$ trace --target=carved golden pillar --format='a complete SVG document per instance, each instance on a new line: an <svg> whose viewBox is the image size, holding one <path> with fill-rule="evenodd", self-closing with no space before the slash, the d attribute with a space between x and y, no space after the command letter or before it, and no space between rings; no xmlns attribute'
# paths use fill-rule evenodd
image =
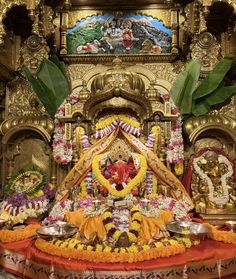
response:
<svg viewBox="0 0 236 279"><path fill-rule="evenodd" d="M62 12L61 27L61 45L60 54L67 54L67 38L66 34L68 26L68 11L71 5L70 0L65 0L63 5L64 9Z"/></svg>
<svg viewBox="0 0 236 279"><path fill-rule="evenodd" d="M172 47L171 52L173 53L177 53L179 52L178 47L178 26L179 28L178 19L178 10L176 9L172 9L171 12L171 18L172 34Z"/></svg>

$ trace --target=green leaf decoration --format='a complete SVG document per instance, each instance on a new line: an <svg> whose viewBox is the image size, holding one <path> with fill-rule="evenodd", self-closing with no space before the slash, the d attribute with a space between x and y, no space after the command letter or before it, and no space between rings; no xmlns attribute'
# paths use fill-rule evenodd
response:
<svg viewBox="0 0 236 279"><path fill-rule="evenodd" d="M26 66L23 66L23 70L27 79L40 100L51 117L54 118L55 112L56 114L57 109L71 92L69 80L68 81L66 70L63 62L61 62L56 56L52 56L51 60L45 59L42 62L36 74L36 77L34 77Z"/></svg>
<svg viewBox="0 0 236 279"><path fill-rule="evenodd" d="M230 69L233 61L231 59L227 58L224 58L220 60L220 61L208 75L201 83L194 93L193 94L193 99L196 100L210 94L215 90L216 90L224 78L226 74Z"/></svg>
<svg viewBox="0 0 236 279"><path fill-rule="evenodd" d="M185 70L178 75L170 91L171 95L172 98L175 104L179 109L182 115L189 114L191 113L192 103L192 95L197 85L200 73L201 65L200 61L196 60L192 60L187 63Z"/></svg>
<svg viewBox="0 0 236 279"><path fill-rule="evenodd" d="M44 106L51 118L53 118L56 112L57 108L56 103L56 99L53 93L52 92L48 92L47 90L42 83L33 76L29 70L24 64L22 68L23 70L25 75L28 81L31 85L36 94L41 102Z"/></svg>
<svg viewBox="0 0 236 279"><path fill-rule="evenodd" d="M14 194L15 192L14 188L13 187L19 177L21 177L31 172L34 173L38 173L42 180L34 189L26 193L28 194L32 194L36 192L42 188L48 180L48 178L44 171L35 166L31 166L33 167L28 167L21 169L15 174L12 176L5 187L4 191L6 195L10 196Z"/></svg>
<svg viewBox="0 0 236 279"><path fill-rule="evenodd" d="M41 81L45 86L47 88L52 92L55 98L56 102L56 106L59 107L67 96L69 95L70 91L70 89L68 85L68 81L65 77L65 76L59 68L51 61L47 59L44 59L40 66L38 71L36 75L37 75L37 79Z"/></svg>
<svg viewBox="0 0 236 279"><path fill-rule="evenodd" d="M214 105L223 103L229 98L236 94L236 85L229 86L225 87L221 84L223 84L222 82L219 87L210 94L199 99L194 102L192 112L195 116L200 116L205 114L209 112L210 108Z"/></svg>
<svg viewBox="0 0 236 279"><path fill-rule="evenodd" d="M56 55L52 55L54 56L50 57L50 61L52 61L61 71L64 75L67 80L68 84L69 87L70 85L67 78L67 74L64 62L60 61Z"/></svg>

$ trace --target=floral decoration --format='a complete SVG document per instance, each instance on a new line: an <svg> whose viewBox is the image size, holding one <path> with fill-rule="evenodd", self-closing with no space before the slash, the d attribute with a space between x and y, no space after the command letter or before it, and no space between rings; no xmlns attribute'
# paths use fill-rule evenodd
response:
<svg viewBox="0 0 236 279"><path fill-rule="evenodd" d="M112 115L100 121L96 124L96 129L95 138L101 138L110 133L118 127L122 129L126 132L134 135L135 136L139 136L140 134L140 123L137 121L126 116L122 114L118 114L120 115Z"/></svg>
<svg viewBox="0 0 236 279"><path fill-rule="evenodd" d="M64 219L65 213L71 210L71 207L73 203L74 202L68 199L67 200L63 200L56 203L51 210L48 217L45 220L44 218L43 224L45 225L49 225L54 223L58 221L63 221Z"/></svg>
<svg viewBox="0 0 236 279"><path fill-rule="evenodd" d="M0 206L1 211L0 216L1 219L9 221L13 224L22 223L29 218L36 218L40 215L44 213L48 208L49 201L54 197L56 192L56 186L50 183L45 183L46 178L42 172L33 168L34 169L27 169L22 170L11 179L7 186L6 194Z"/></svg>
<svg viewBox="0 0 236 279"><path fill-rule="evenodd" d="M227 231L221 231L217 229L213 226L209 224L209 227L210 225L212 229L210 234L209 235L210 238L217 241L221 241L225 243L227 243L236 244L236 234L235 232Z"/></svg>
<svg viewBox="0 0 236 279"><path fill-rule="evenodd" d="M142 218L138 207L136 206L132 206L130 210L130 221L129 230L127 233L129 239L131 243L136 242L138 237L138 233L140 229L141 223L141 218ZM114 239L114 241L117 241L123 232L114 225L113 220L113 214L111 209L108 209L104 212L103 217L103 223L105 227L107 234L108 237Z"/></svg>
<svg viewBox="0 0 236 279"><path fill-rule="evenodd" d="M0 242L5 243L15 242L29 238L35 235L36 231L39 227L42 227L38 224L30 224L24 228L15 230L8 230L4 229L0 230Z"/></svg>
<svg viewBox="0 0 236 279"><path fill-rule="evenodd" d="M76 239L72 238L65 240L55 240L47 241L40 238L36 240L35 245L38 249L49 254L57 256L61 256L68 259L84 260L92 262L97 262L116 263L118 262L123 263L127 262L130 263L137 262L159 258L164 257L169 257L177 254L181 254L185 252L188 247L199 244L199 241L192 241L188 238L168 239L163 239L160 241L156 241L150 244L146 245L133 245L129 247L114 248L104 243L98 244L94 247L88 244L85 244Z"/></svg>
<svg viewBox="0 0 236 279"><path fill-rule="evenodd" d="M102 156L104 156L104 154L100 154L102 155L97 155L93 158L92 165L92 169L95 176L99 183L107 188L108 191L113 195L119 197L125 197L135 186L143 181L145 177L147 169L147 162L144 156L140 154L136 154L135 156L137 156L139 160L140 164L140 168L137 175L132 179L128 182L128 183L122 190L118 190L115 188L113 188L108 179L105 178L102 174L99 168L99 163L101 160Z"/></svg>
<svg viewBox="0 0 236 279"><path fill-rule="evenodd" d="M209 176L203 171L199 165L199 163L203 162L206 159L203 157L207 154L205 152L204 154L198 157L193 159L193 164L195 171L203 181L205 181L208 187L209 191L209 192L208 196L210 201L217 205L225 205L229 200L229 192L228 190L227 179L233 176L233 169L232 165L228 159L224 156L220 154L219 156L218 154L218 162L220 163L224 163L227 167L228 171L222 175L220 179L223 193L217 197L217 193L214 189L213 183Z"/></svg>

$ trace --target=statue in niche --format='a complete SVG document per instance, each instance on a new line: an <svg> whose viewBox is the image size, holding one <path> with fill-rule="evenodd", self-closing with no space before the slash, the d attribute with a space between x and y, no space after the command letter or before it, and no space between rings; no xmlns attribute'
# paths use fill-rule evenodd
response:
<svg viewBox="0 0 236 279"><path fill-rule="evenodd" d="M199 156L193 159L193 170L191 188L192 192L193 200L196 206L197 211L204 213L209 209L221 209L225 210L232 209L236 207L236 192L235 183L233 179L233 163L221 152L217 152L218 148L214 150L209 150L205 152Z"/></svg>

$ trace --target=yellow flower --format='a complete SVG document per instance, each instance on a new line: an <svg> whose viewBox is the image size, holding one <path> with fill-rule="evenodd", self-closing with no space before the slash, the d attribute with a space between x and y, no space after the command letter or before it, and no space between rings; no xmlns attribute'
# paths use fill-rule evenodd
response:
<svg viewBox="0 0 236 279"><path fill-rule="evenodd" d="M137 238L133 233L129 232L127 233L130 241L132 242L136 242L137 240Z"/></svg>
<svg viewBox="0 0 236 279"><path fill-rule="evenodd" d="M178 241L171 239L170 238L169 243L172 245L177 245L178 243Z"/></svg>
<svg viewBox="0 0 236 279"><path fill-rule="evenodd" d="M124 248L120 248L120 253L126 253L126 249Z"/></svg>
<svg viewBox="0 0 236 279"><path fill-rule="evenodd" d="M115 228L114 224L112 223L107 223L105 226L106 230L109 231L110 229Z"/></svg>
<svg viewBox="0 0 236 279"><path fill-rule="evenodd" d="M88 244L87 249L88 251L92 251L93 250L93 246L89 245Z"/></svg>
<svg viewBox="0 0 236 279"><path fill-rule="evenodd" d="M134 230L139 231L140 227L141 227L140 223L136 222L137 221L132 221L130 228L130 230Z"/></svg>
<svg viewBox="0 0 236 279"><path fill-rule="evenodd" d="M187 248L190 248L191 246L191 240L188 238L184 238L186 237L180 239L184 242L184 243Z"/></svg>
<svg viewBox="0 0 236 279"><path fill-rule="evenodd" d="M149 250L150 248L150 246L148 245L144 245L142 246L143 250Z"/></svg>
<svg viewBox="0 0 236 279"><path fill-rule="evenodd" d="M142 217L140 213L139 212L135 212L132 217L132 219L137 219L135 220L141 221Z"/></svg>
<svg viewBox="0 0 236 279"><path fill-rule="evenodd" d="M157 249L158 248L164 247L164 244L161 242L156 242L154 243Z"/></svg>
<svg viewBox="0 0 236 279"><path fill-rule="evenodd" d="M112 248L108 246L106 246L104 250L104 252L110 252Z"/></svg>
<svg viewBox="0 0 236 279"><path fill-rule="evenodd" d="M96 247L96 251L98 252L102 252L103 248L103 246L99 244L97 244Z"/></svg>
<svg viewBox="0 0 236 279"><path fill-rule="evenodd" d="M138 252L138 250L137 246L133 245L127 248L128 252L133 253Z"/></svg>
<svg viewBox="0 0 236 279"><path fill-rule="evenodd" d="M122 232L120 230L116 230L116 231L113 235L113 239L116 240L118 240Z"/></svg>
<svg viewBox="0 0 236 279"><path fill-rule="evenodd" d="M112 213L110 211L106 211L103 215L103 219L105 219L111 217L112 217Z"/></svg>
<svg viewBox="0 0 236 279"><path fill-rule="evenodd" d="M77 246L77 250L83 250L84 246L83 244L80 244Z"/></svg>

